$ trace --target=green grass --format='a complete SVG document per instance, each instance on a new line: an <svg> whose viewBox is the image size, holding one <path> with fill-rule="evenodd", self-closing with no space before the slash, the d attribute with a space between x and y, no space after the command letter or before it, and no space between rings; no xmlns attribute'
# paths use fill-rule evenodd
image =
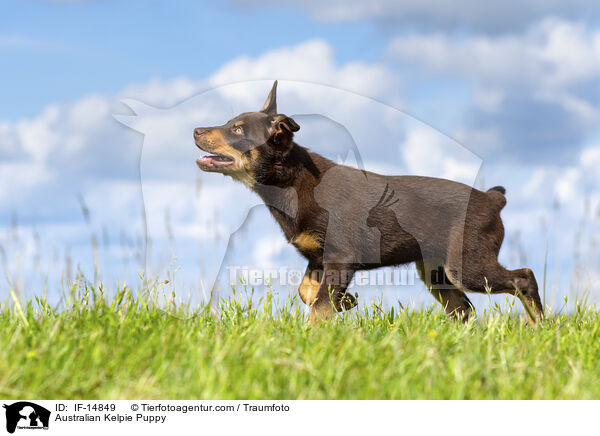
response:
<svg viewBox="0 0 600 436"><path fill-rule="evenodd" d="M168 312L125 289L112 298L74 286L67 303L58 311L40 299L21 306L13 301L0 309L0 395L13 398L52 399L122 399L127 398L216 399L600 399L600 315L592 309L577 309L573 314L551 315L542 324L532 329L521 317L494 310L465 325L448 320L437 307L422 311L403 309L383 313L374 306L316 326L312 325L296 301L285 302L274 309L270 298L255 302L259 307L249 308L247 299L239 297L221 301L216 311L204 306L194 309L163 302Z"/></svg>

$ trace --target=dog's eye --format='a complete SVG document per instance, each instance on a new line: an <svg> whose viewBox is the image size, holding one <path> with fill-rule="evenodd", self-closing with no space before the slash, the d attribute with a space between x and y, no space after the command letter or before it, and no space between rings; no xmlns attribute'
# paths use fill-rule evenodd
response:
<svg viewBox="0 0 600 436"><path fill-rule="evenodd" d="M239 135L243 134L243 128L240 126L236 126L232 128L232 132L235 134Z"/></svg>

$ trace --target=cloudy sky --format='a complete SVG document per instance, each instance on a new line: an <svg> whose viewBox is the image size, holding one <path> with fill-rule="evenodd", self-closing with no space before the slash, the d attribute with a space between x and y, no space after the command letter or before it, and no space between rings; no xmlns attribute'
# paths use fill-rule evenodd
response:
<svg viewBox="0 0 600 436"><path fill-rule="evenodd" d="M10 285L24 293L56 292L61 278L72 278L78 270L92 281L95 261L106 282L132 282L143 268L163 277L176 269L191 294L216 278L225 252L232 256L226 264L304 269L304 262L284 240L253 194L220 176L197 174L191 131L194 126L220 124L240 112L259 109L274 78L280 80L279 109L300 119L298 142L331 158L356 165L357 157L367 168L390 174L420 174L451 178L483 188L504 184L509 203L502 213L507 231L501 259L508 268L532 266L541 286L546 268L548 303L559 309L565 296L590 294L591 301L600 299L600 250L597 243L600 227L600 31L597 1L508 1L492 6L469 0L448 4L435 0L398 2L385 0L332 2L236 0L219 4L197 2L129 1L0 1L0 45L2 101L0 123L0 298L7 296ZM417 286L399 290L401 300L425 293Z"/></svg>

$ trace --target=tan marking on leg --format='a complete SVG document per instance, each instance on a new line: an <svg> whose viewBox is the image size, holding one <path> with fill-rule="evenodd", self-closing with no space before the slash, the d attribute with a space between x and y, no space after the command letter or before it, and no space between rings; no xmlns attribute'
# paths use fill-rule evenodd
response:
<svg viewBox="0 0 600 436"><path fill-rule="evenodd" d="M316 304L311 308L311 320L313 324L317 324L319 321L323 321L331 318L333 313L333 307L331 303L328 302L320 305Z"/></svg>
<svg viewBox="0 0 600 436"><path fill-rule="evenodd" d="M300 296L302 300L305 304L310 305L314 302L320 285L320 282L312 278L308 275L305 275L302 281L298 290Z"/></svg>
<svg viewBox="0 0 600 436"><path fill-rule="evenodd" d="M334 288L326 285L327 276L327 272L324 272L324 274L321 285L315 298L311 306L311 322L316 323L319 321L330 319L334 313L334 307L332 299L335 292Z"/></svg>
<svg viewBox="0 0 600 436"><path fill-rule="evenodd" d="M297 236L293 239L292 244L301 250L308 251L315 251L321 249L322 245L318 238L314 235L308 232L303 232Z"/></svg>

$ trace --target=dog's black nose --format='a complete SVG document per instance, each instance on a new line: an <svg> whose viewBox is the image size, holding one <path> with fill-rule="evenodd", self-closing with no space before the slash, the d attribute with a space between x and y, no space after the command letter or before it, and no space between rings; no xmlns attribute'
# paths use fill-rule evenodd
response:
<svg viewBox="0 0 600 436"><path fill-rule="evenodd" d="M201 128L198 128L194 129L194 137L197 138L207 133L208 131L207 129Z"/></svg>

